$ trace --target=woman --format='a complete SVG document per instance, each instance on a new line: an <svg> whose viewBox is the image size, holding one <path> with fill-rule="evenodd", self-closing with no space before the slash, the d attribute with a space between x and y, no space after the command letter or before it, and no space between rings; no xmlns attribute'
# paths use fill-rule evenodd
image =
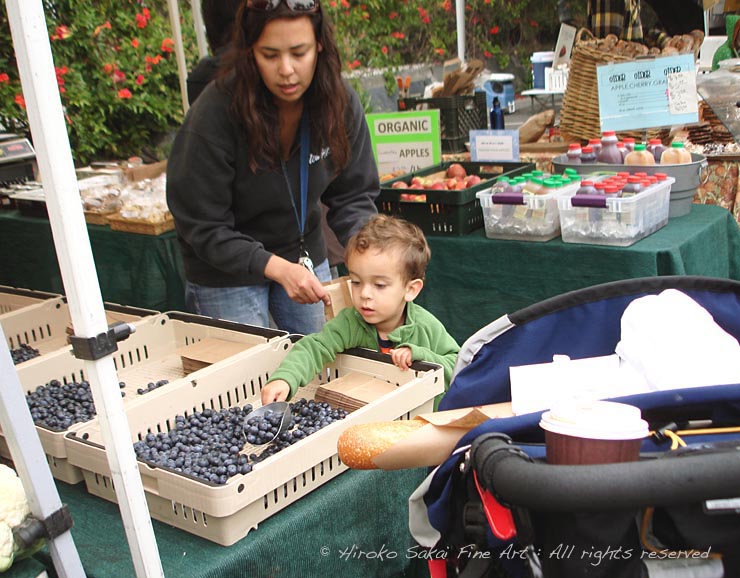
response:
<svg viewBox="0 0 740 578"><path fill-rule="evenodd" d="M311 333L319 330L324 322L323 303L330 299L320 282L330 280L325 244L321 229L321 200L328 206L327 222L343 244L376 211L374 200L379 192L378 175L362 106L356 93L341 79L339 54L329 22L317 0L248 0L238 12L233 41L216 82L209 84L189 111L173 145L168 163L167 196L181 245L186 277L186 298L189 309L197 313L267 327L270 313L278 328L294 333Z"/></svg>

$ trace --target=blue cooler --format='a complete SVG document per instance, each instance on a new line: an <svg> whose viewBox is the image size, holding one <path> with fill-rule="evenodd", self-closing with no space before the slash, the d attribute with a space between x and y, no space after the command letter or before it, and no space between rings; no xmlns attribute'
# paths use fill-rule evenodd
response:
<svg viewBox="0 0 740 578"><path fill-rule="evenodd" d="M535 52L531 58L533 78L533 89L545 89L545 69L552 66L555 54L553 50L548 52Z"/></svg>
<svg viewBox="0 0 740 578"><path fill-rule="evenodd" d="M512 74L504 73L490 74L485 82L482 89L486 92L487 111L491 109L493 105L493 98L497 96L504 112L515 113L515 95L513 83L515 76Z"/></svg>

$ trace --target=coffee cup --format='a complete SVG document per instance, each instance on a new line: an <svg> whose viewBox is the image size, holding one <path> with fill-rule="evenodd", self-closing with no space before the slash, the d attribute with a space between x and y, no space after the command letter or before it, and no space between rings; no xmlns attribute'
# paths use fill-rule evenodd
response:
<svg viewBox="0 0 740 578"><path fill-rule="evenodd" d="M634 461L638 460L642 439L649 435L648 423L641 418L640 408L625 404L605 401L574 401L561 404L543 413L539 426L545 430L546 450L546 458L548 463L560 465L590 465Z"/></svg>

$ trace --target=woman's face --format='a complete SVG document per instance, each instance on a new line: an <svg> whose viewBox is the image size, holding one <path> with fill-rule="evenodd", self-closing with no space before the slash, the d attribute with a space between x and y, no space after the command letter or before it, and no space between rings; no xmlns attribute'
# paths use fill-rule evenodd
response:
<svg viewBox="0 0 740 578"><path fill-rule="evenodd" d="M253 51L257 67L264 83L275 98L278 105L293 104L299 102L311 84L317 63L318 54L321 48L316 39L311 21L307 15L296 18L279 18L268 22L253 47Z"/></svg>

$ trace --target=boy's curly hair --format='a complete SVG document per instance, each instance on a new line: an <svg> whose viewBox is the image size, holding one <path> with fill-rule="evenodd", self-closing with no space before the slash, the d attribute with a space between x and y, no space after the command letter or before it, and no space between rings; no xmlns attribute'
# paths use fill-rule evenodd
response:
<svg viewBox="0 0 740 578"><path fill-rule="evenodd" d="M396 250L401 260L401 269L406 281L425 278L425 271L431 256L431 252L423 232L418 226L403 219L383 214L376 214L348 241L345 251L345 263L352 253L363 253L370 249L386 252Z"/></svg>

